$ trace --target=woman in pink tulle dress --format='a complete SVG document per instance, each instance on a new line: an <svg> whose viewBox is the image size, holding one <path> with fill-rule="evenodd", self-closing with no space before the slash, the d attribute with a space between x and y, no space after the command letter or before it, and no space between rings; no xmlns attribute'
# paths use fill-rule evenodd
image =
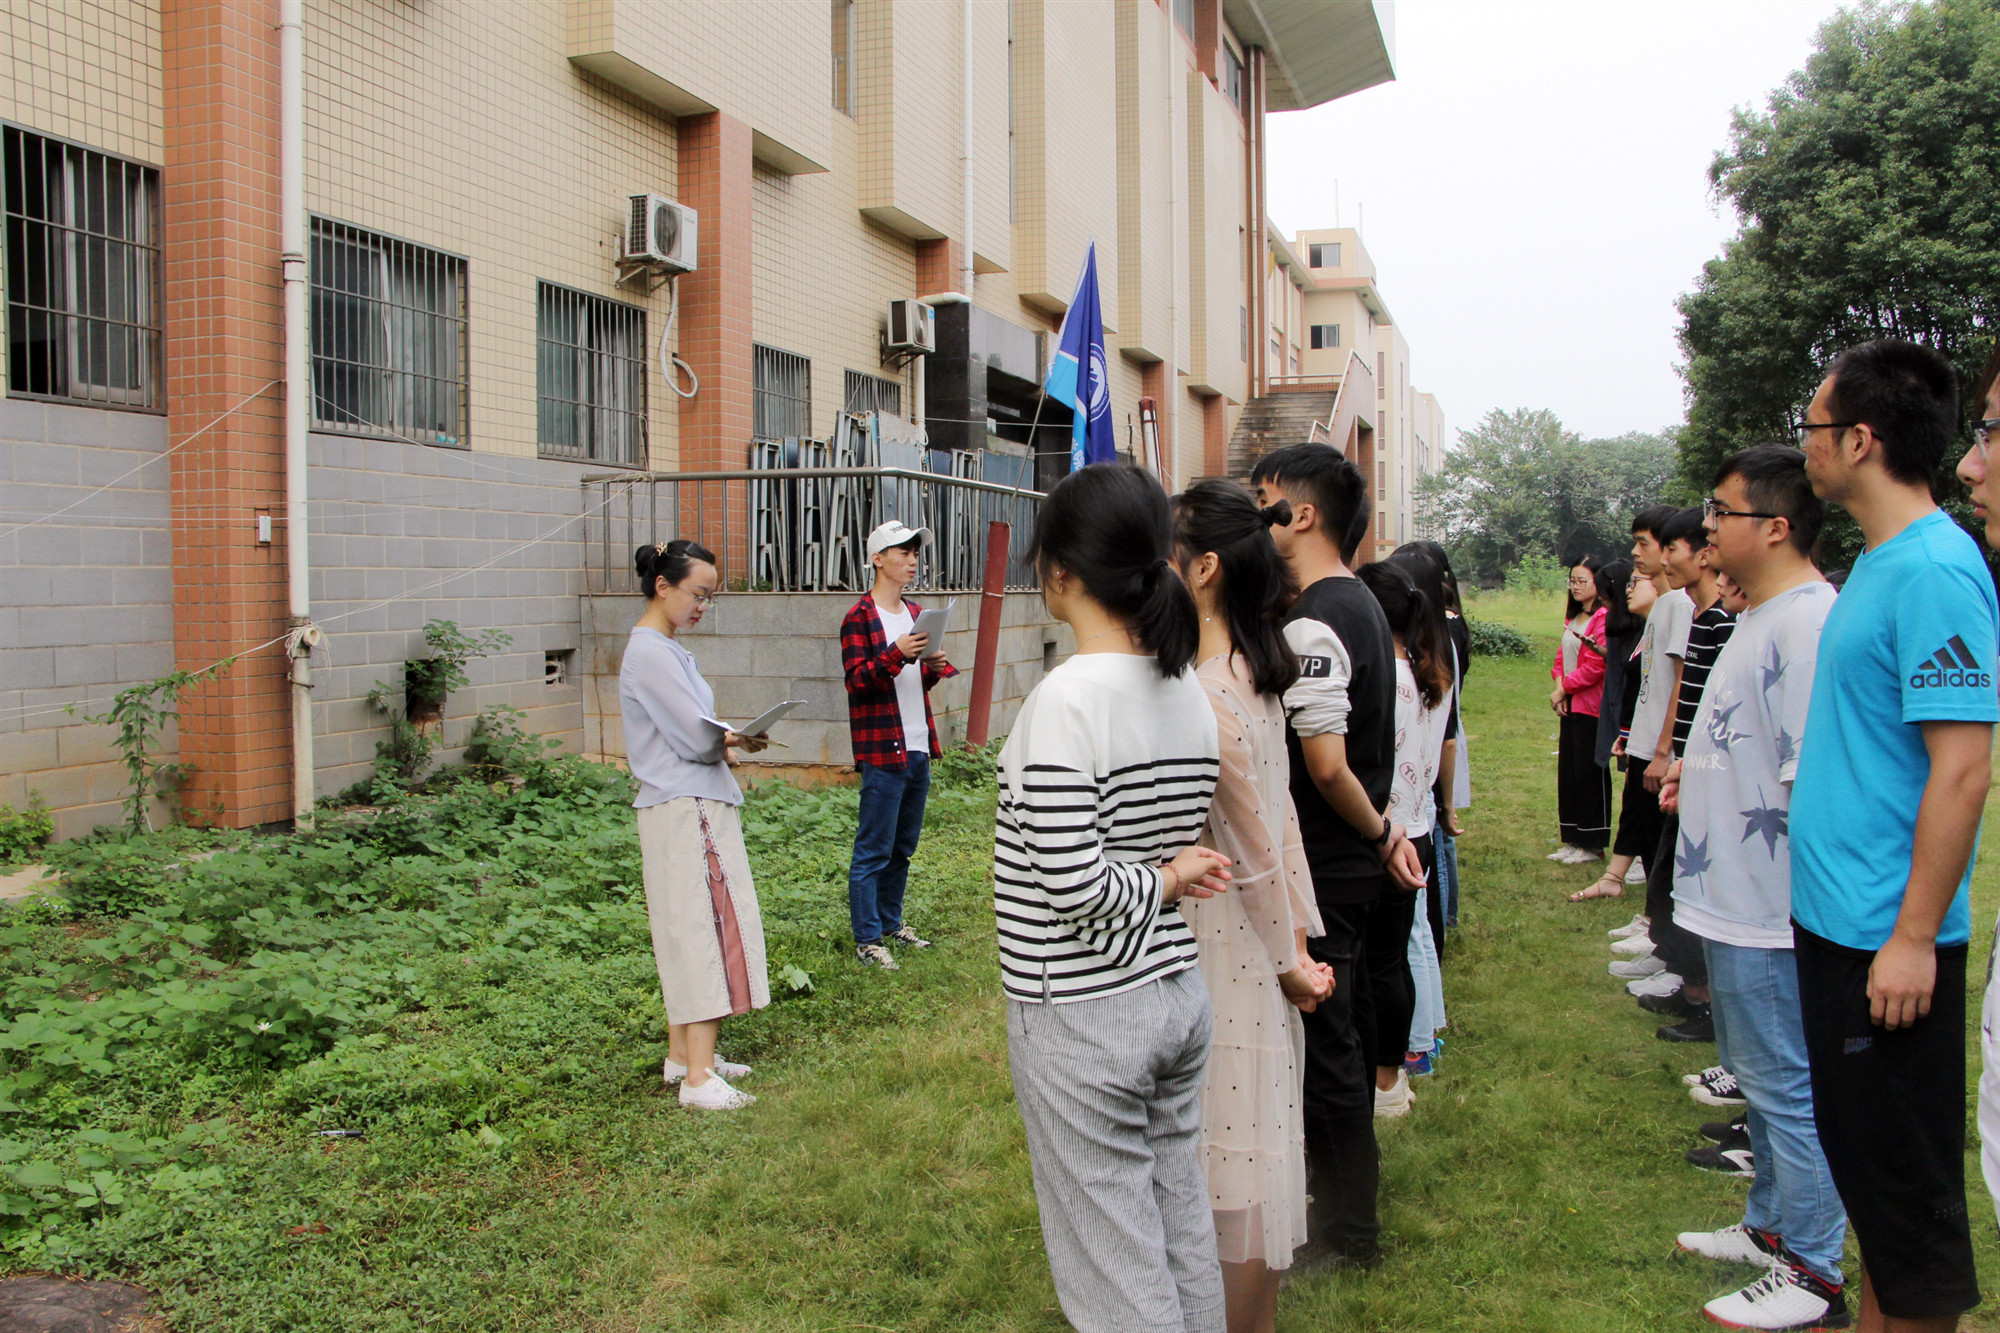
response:
<svg viewBox="0 0 2000 1333"><path fill-rule="evenodd" d="M1321 930L1291 797L1281 693L1297 676L1297 665L1278 628L1292 588L1267 532L1275 512L1259 511L1248 493L1232 482L1211 479L1175 499L1177 563L1202 616L1198 674L1217 716L1221 772L1202 842L1232 858L1230 891L1180 907L1200 946L1200 965L1214 1011L1214 1037L1203 1098L1203 1151L1224 1275L1230 1333L1272 1333L1279 1276L1306 1238L1306 1185L1301 1092L1304 1036L1297 1012L1331 992L1332 970L1306 957L1305 937Z"/></svg>

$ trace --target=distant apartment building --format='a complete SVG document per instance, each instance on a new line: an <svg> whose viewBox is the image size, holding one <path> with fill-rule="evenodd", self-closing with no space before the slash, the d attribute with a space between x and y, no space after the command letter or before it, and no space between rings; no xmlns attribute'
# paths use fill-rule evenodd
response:
<svg viewBox="0 0 2000 1333"><path fill-rule="evenodd" d="M1329 382L1357 387L1337 409L1359 426L1353 431L1341 427L1338 440L1370 477L1375 521L1363 557L1427 535L1417 503L1417 482L1440 465L1447 438L1444 414L1434 395L1416 389L1411 375L1411 350L1382 293L1375 264L1354 228L1303 230L1289 240L1273 232L1269 308L1287 319L1273 323L1270 338L1274 358L1282 351L1286 372L1271 379L1272 387L1310 390Z"/></svg>
<svg viewBox="0 0 2000 1333"><path fill-rule="evenodd" d="M600 681L634 609L591 602L592 592L628 593L631 533L716 532L733 598L703 627L711 674L805 681L817 761L846 762L835 667L798 665L834 637L839 607L790 605L760 559L795 492L732 481L695 493L705 527L658 507L687 490L620 479L838 461L860 418L911 423L897 455L945 476L1044 486L1060 474L1069 419L1038 390L1051 343L1094 238L1118 442L1178 483L1223 470L1237 412L1297 365L1266 340L1264 118L1392 79L1391 0L487 0L483 3L284 0L0 0L10 79L0 82L8 362L0 418L0 802L46 801L66 837L112 817L125 781L106 726L86 721L121 688L237 655L226 677L187 696L167 758L188 766L188 807L238 827L290 818L304 767L323 796L366 776L387 724L367 695L424 652L420 630L434 619L513 636L445 706L447 753L479 709L505 703L575 749L614 751ZM303 268L309 298L307 383L285 383L282 22L297 11L302 45ZM306 401L312 765L295 765L289 593L286 405ZM1004 703L1051 660L1054 643L1024 621L1002 657ZM891 302L927 300L936 328L892 330ZM820 571L812 595L838 601L857 575ZM944 713L963 715L962 684L939 690ZM688 272L644 257L688 247Z"/></svg>

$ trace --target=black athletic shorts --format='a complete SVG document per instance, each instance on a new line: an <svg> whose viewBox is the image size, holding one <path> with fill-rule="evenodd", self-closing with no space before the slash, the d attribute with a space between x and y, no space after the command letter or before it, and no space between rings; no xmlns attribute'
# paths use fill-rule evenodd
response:
<svg viewBox="0 0 2000 1333"><path fill-rule="evenodd" d="M1874 954L1827 941L1794 922L1797 967L1819 1141L1858 1242L1870 1285L1884 1314L1901 1319L1931 1319L1961 1314L1980 1303L1965 1195L1966 1091L1966 944L1939 947L1931 1012L1913 1026L1890 1031L1872 1023L1867 988Z"/></svg>

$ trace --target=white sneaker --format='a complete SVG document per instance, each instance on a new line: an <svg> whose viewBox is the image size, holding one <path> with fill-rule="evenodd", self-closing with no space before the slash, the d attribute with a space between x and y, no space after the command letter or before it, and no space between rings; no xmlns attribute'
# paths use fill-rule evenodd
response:
<svg viewBox="0 0 2000 1333"><path fill-rule="evenodd" d="M750 1066L726 1061L718 1056L714 1061L713 1070L727 1079L738 1079L749 1075L753 1072ZM687 1067L672 1061L670 1057L663 1061L663 1080L669 1087L683 1080L688 1071Z"/></svg>
<svg viewBox="0 0 2000 1333"><path fill-rule="evenodd" d="M1649 919L1642 913L1634 915L1630 922L1607 932L1609 937L1615 940L1629 938L1635 935L1644 934L1649 930Z"/></svg>
<svg viewBox="0 0 2000 1333"><path fill-rule="evenodd" d="M880 943L856 946L855 953L856 961L865 966L873 966L885 971L899 970L899 966L887 948Z"/></svg>
<svg viewBox="0 0 2000 1333"><path fill-rule="evenodd" d="M1713 1082L1725 1076L1729 1075L1730 1071L1725 1067L1719 1065L1707 1068L1695 1074L1687 1074L1682 1076L1683 1084L1690 1087Z"/></svg>
<svg viewBox="0 0 2000 1333"><path fill-rule="evenodd" d="M733 1088L718 1074L711 1070L709 1079L699 1087L693 1087L683 1081L678 1095L681 1106L704 1110L731 1110L744 1108L754 1103L756 1097Z"/></svg>
<svg viewBox="0 0 2000 1333"><path fill-rule="evenodd" d="M1611 962L1608 966L1609 975L1628 980L1634 980L1658 975L1666 970L1665 964L1656 957L1650 955L1645 957Z"/></svg>
<svg viewBox="0 0 2000 1333"><path fill-rule="evenodd" d="M1601 853L1594 852L1581 848L1571 848L1563 860L1565 864L1573 864L1577 865L1591 863L1601 860Z"/></svg>
<svg viewBox="0 0 2000 1333"><path fill-rule="evenodd" d="M1613 954L1631 958L1650 956L1656 947L1647 935L1639 934L1622 939L1612 944L1609 949Z"/></svg>
<svg viewBox="0 0 2000 1333"><path fill-rule="evenodd" d="M1627 992L1635 997L1652 995L1665 996L1683 987L1684 979L1679 975L1666 970L1650 976L1629 982L1626 987Z"/></svg>
<svg viewBox="0 0 2000 1333"><path fill-rule="evenodd" d="M1642 859L1636 857L1626 873L1624 881L1627 885L1642 885L1647 883L1648 877L1647 871Z"/></svg>
<svg viewBox="0 0 2000 1333"><path fill-rule="evenodd" d="M1548 854L1546 859L1558 862L1568 863L1572 852L1576 849L1567 844L1563 844L1555 851Z"/></svg>
<svg viewBox="0 0 2000 1333"><path fill-rule="evenodd" d="M1718 1261L1770 1268L1777 1264L1781 1243L1776 1236L1738 1223L1713 1232L1681 1232L1676 1240L1680 1250Z"/></svg>
<svg viewBox="0 0 2000 1333"><path fill-rule="evenodd" d="M1782 1260L1763 1277L1740 1290L1708 1302L1703 1308L1709 1319L1727 1328L1762 1330L1805 1330L1846 1329L1852 1326L1842 1286L1831 1285L1792 1261Z"/></svg>
<svg viewBox="0 0 2000 1333"><path fill-rule="evenodd" d="M1689 1094L1694 1101L1709 1106L1733 1108L1747 1105L1747 1099L1743 1096L1735 1074L1725 1072L1718 1078L1709 1082L1699 1083L1689 1088Z"/></svg>
<svg viewBox="0 0 2000 1333"><path fill-rule="evenodd" d="M1385 1092L1377 1087L1374 1100L1374 1114L1379 1118L1399 1118L1407 1114L1412 1109L1415 1100L1406 1070L1397 1069L1395 1086Z"/></svg>

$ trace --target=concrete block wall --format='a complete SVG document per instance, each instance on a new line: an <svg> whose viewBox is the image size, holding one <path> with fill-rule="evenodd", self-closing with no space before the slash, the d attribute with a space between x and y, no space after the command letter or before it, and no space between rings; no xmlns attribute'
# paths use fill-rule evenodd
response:
<svg viewBox="0 0 2000 1333"><path fill-rule="evenodd" d="M310 438L313 529L310 545L314 617L328 637L314 656L315 770L319 795L330 795L371 776L376 744L389 735L387 719L366 700L376 681L399 686L404 661L427 654L421 630L430 620L450 620L468 634L495 628L512 635L511 646L467 665L472 685L447 699L441 759L456 759L479 711L501 703L525 711L532 731L561 738L572 751L583 744L582 695L572 656L568 684L545 685L545 653L580 648L577 601L583 585L583 530L579 464L440 448L397 441L316 434Z"/></svg>
<svg viewBox="0 0 2000 1333"><path fill-rule="evenodd" d="M745 721L786 698L807 701L773 729L773 738L786 743L759 756L773 767L852 764L845 690L840 661L839 625L857 596L845 593L728 594L684 640L715 690L718 715L724 721ZM638 595L585 596L582 600L585 754L614 761L624 756L617 677L626 640L645 606ZM1004 600L990 736L1006 736L1028 692L1074 645L1069 628L1048 619L1037 593L1010 593ZM962 674L939 684L930 696L942 744L964 743L975 654L979 593L960 594L945 645L948 658ZM940 606L949 598L917 593L914 598L927 608Z"/></svg>
<svg viewBox="0 0 2000 1333"><path fill-rule="evenodd" d="M85 718L105 712L117 690L163 675L174 666L172 573L170 562L167 427L164 415L0 398L0 802L21 809L36 795L54 811L59 837L73 837L116 819L126 786L109 725L92 725ZM161 759L175 758L171 735ZM67 509L52 521L34 521Z"/></svg>

